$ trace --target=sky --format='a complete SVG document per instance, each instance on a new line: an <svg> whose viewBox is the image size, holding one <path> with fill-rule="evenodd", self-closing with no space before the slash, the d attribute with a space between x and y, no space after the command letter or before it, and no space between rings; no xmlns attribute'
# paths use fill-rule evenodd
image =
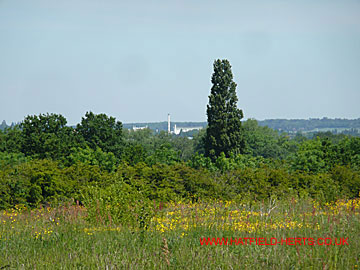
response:
<svg viewBox="0 0 360 270"><path fill-rule="evenodd" d="M206 107L211 86L214 59L228 59L232 66L234 80L237 84L238 107L244 111L245 118L266 119L280 118L295 119L322 118L360 118L360 0L226 0L220 1L206 0L139 0L0 0L0 121L4 120L8 123L22 121L26 115L45 113L58 113L66 117L69 124L78 124L87 111L107 114L124 123L166 121L169 112L173 121L206 121Z"/></svg>

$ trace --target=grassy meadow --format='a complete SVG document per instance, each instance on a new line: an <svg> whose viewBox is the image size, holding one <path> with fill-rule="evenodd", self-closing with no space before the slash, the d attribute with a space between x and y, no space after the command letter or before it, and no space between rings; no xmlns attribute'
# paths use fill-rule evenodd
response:
<svg viewBox="0 0 360 270"><path fill-rule="evenodd" d="M30 210L18 204L14 209L0 212L0 269L358 269L360 262L360 199L356 199L344 201L340 200L330 204L322 204L310 199L291 199L279 201L273 199L266 202L254 201L242 204L229 201L180 202L163 204L154 203L155 215L144 229L117 226L111 222L111 216L98 216L98 223L88 222L86 209L79 205L70 204L55 208L45 207ZM314 245L305 244L287 245L264 245L248 244L216 245L201 245L199 240L205 237L225 239L252 238L314 238ZM349 238L343 245L316 245L318 238Z"/></svg>

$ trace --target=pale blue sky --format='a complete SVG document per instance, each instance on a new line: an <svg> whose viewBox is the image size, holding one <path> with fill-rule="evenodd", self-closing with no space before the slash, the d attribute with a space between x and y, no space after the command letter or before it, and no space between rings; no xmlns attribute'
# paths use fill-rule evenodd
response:
<svg viewBox="0 0 360 270"><path fill-rule="evenodd" d="M233 1L191 0L179 1L63 0L0 0L0 119L9 122L21 121L25 115L52 112L64 114L70 124L78 123L86 111L111 115L124 122L166 121L168 111L174 121L206 121L206 106L211 85L210 81L213 61L218 58L227 58L232 65L239 101L239 107L244 110L245 118L267 119L272 118L298 118L323 117L360 118L360 0L265 0Z"/></svg>

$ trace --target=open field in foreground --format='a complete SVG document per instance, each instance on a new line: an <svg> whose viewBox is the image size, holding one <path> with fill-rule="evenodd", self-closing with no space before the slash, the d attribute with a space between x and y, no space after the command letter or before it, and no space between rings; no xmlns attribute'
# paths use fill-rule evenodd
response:
<svg viewBox="0 0 360 270"><path fill-rule="evenodd" d="M65 206L57 208L45 208L29 210L19 205L16 209L0 212L0 269L356 269L360 268L360 200L338 201L332 204L321 205L311 200L298 200L293 199L286 201L270 201L266 203L258 202L243 204L215 201L211 202L185 203L180 202L164 205L157 205L155 216L145 230L126 228L112 224L111 225L91 224L86 219L86 210L80 206Z"/></svg>

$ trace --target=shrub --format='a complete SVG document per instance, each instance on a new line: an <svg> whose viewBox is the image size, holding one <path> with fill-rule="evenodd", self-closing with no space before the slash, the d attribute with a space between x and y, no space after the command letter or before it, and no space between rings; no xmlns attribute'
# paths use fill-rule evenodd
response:
<svg viewBox="0 0 360 270"><path fill-rule="evenodd" d="M110 225L114 224L128 226L136 228L146 229L149 222L153 215L153 208L150 200L145 197L138 191L121 180L117 180L116 182L106 186L96 185L88 185L81 190L82 201L87 210L88 215L88 219L90 222Z"/></svg>
<svg viewBox="0 0 360 270"><path fill-rule="evenodd" d="M1 184L3 187L0 200L2 202L0 207L6 207L6 205L26 204L35 207L41 204L50 203L57 203L62 201L72 194L72 183L63 177L61 169L58 167L58 163L50 160L34 160L13 167L6 170L2 171L3 177L2 175Z"/></svg>
<svg viewBox="0 0 360 270"><path fill-rule="evenodd" d="M65 165L70 166L80 162L90 165L96 165L105 170L112 173L116 168L117 160L115 156L112 152L107 153L102 151L101 148L98 147L94 150L87 146L86 148L72 148L70 155L65 158L64 161Z"/></svg>
<svg viewBox="0 0 360 270"><path fill-rule="evenodd" d="M0 152L0 169L3 169L8 166L15 166L19 164L23 163L29 160L30 160L30 158L26 158L24 154L20 153L14 153Z"/></svg>
<svg viewBox="0 0 360 270"><path fill-rule="evenodd" d="M339 188L339 193L341 192L342 197L349 198L354 198L359 195L360 189L360 174L352 170L348 167L340 166L335 166L331 171L331 177Z"/></svg>

